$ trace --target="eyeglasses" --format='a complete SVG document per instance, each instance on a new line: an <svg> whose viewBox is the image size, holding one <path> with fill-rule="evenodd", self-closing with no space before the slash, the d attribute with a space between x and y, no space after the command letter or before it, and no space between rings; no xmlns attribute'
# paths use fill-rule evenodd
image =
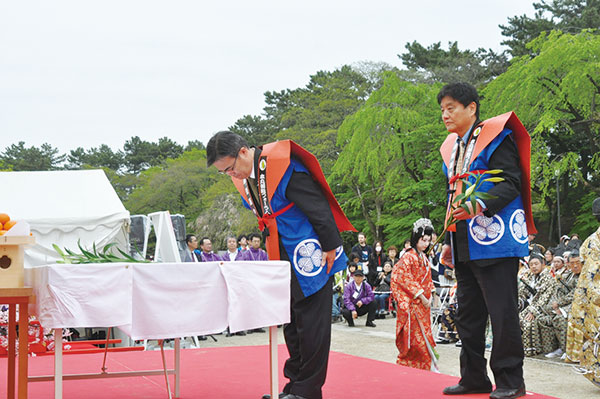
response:
<svg viewBox="0 0 600 399"><path fill-rule="evenodd" d="M223 170L217 171L221 174L227 174L234 171L237 160L239 156L239 150L237 154L232 165L228 167Z"/></svg>

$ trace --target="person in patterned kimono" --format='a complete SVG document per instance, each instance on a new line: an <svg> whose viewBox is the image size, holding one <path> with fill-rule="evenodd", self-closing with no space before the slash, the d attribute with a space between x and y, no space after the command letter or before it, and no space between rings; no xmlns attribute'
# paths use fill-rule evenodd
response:
<svg viewBox="0 0 600 399"><path fill-rule="evenodd" d="M524 350L526 356L534 356L544 352L541 346L540 331L538 326L537 319L545 314L543 309L549 304L555 289L556 282L548 270L543 264L543 259L541 255L537 254L531 254L529 261L529 272L525 274L521 281L521 286L519 290L519 299L524 305L519 315L522 331L522 335Z"/></svg>
<svg viewBox="0 0 600 399"><path fill-rule="evenodd" d="M588 237L580 247L580 254L583 265L580 277L575 290L567 332L567 361L580 363L578 370L595 385L600 387L600 253L600 227L598 230ZM592 205L592 212L600 223L600 198L596 198Z"/></svg>
<svg viewBox="0 0 600 399"><path fill-rule="evenodd" d="M437 371L436 360L434 349L435 343L432 335L431 326L430 310L432 294L435 288L432 281L429 263L425 253L430 245L433 228L430 220L422 218L414 223L411 239L411 248L406 251L395 265L392 272L391 287L392 295L397 304L396 343L399 352L397 360L397 364L410 367L428 370Z"/></svg>
<svg viewBox="0 0 600 399"><path fill-rule="evenodd" d="M581 270L581 262L578 253L572 253L569 257L567 271L560 273L555 276L555 291L549 304L545 306L544 311L546 313L538 318L538 326L540 330L540 335L542 351L546 353L545 357L549 358L560 357L564 355L566 348L567 325L574 293Z"/></svg>

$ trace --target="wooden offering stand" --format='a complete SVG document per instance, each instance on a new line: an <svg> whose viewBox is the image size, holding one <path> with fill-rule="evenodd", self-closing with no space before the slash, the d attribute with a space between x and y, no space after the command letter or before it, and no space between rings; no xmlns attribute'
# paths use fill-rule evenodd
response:
<svg viewBox="0 0 600 399"><path fill-rule="evenodd" d="M33 299L33 288L24 287L24 245L36 243L33 236L0 236L0 304L7 304L9 308L8 341L7 398L13 399L15 394L15 375L16 369L15 364L17 332L16 310L19 306L19 350L18 399L27 399L28 363L28 305Z"/></svg>

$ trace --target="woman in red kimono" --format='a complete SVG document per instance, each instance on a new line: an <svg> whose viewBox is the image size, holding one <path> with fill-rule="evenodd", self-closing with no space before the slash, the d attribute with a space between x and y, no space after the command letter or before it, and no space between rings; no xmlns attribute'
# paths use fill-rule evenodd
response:
<svg viewBox="0 0 600 399"><path fill-rule="evenodd" d="M429 219L423 218L415 221L411 238L411 248L406 251L393 268L391 284L392 295L397 304L396 343L399 352L397 364L427 370L437 371L436 358L433 349L435 345L431 330L430 305L434 287L431 276L429 264L425 252L430 245L433 227Z"/></svg>

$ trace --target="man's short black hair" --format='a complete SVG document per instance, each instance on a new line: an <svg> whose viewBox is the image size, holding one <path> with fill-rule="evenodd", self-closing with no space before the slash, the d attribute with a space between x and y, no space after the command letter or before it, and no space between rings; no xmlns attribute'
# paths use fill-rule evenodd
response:
<svg viewBox="0 0 600 399"><path fill-rule="evenodd" d="M195 236L194 234L188 234L187 236L186 234L186 239L185 239L188 244L191 242L192 237L196 237Z"/></svg>
<svg viewBox="0 0 600 399"><path fill-rule="evenodd" d="M255 237L257 237L262 240L262 236L260 234L256 233L253 233L249 235L248 240L249 241L253 241L251 240Z"/></svg>
<svg viewBox="0 0 600 399"><path fill-rule="evenodd" d="M210 240L210 238L206 236L204 237L202 237L199 241L199 245L202 247L204 245L204 241L207 240L211 241Z"/></svg>
<svg viewBox="0 0 600 399"><path fill-rule="evenodd" d="M479 119L479 115L480 101L479 96L475 87L470 84L463 82L459 82L446 85L442 88L437 97L438 104L441 104L442 99L445 97L450 97L459 102L465 107L474 102L476 103L476 118Z"/></svg>
<svg viewBox="0 0 600 399"><path fill-rule="evenodd" d="M221 131L212 136L206 147L207 159L207 167L209 167L215 162L220 159L228 156L231 157L236 157L241 148L248 147L247 141L239 135L230 131Z"/></svg>

